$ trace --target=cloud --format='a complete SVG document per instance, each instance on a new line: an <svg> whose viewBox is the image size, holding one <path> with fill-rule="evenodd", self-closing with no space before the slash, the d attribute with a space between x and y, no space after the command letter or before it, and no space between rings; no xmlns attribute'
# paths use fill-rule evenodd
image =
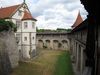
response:
<svg viewBox="0 0 100 75"><path fill-rule="evenodd" d="M3 7L15 5L23 2L23 0L0 0L0 7Z"/></svg>
<svg viewBox="0 0 100 75"><path fill-rule="evenodd" d="M81 15L83 18L84 19L86 19L86 15L88 14L84 8L82 4L81 6L80 0L26 0L26 2L33 16L38 20L36 24L38 28L52 29L61 28L71 28L71 26L75 21L77 17L78 12L80 11ZM14 4L12 5L18 4L23 2L23 0L1 0L2 6L8 6Z"/></svg>
<svg viewBox="0 0 100 75"><path fill-rule="evenodd" d="M33 15L40 17L38 16L40 16L44 17L44 22L43 23L45 23L41 25L41 24L42 22L41 21L43 20L43 19L42 17L40 21L40 19L37 18L38 21L37 22L41 22L37 24L38 27L40 28L44 28L55 29L60 27L63 28L70 28L72 24L73 24L76 19L78 13L80 10L81 16L82 14L83 19L86 19L86 16L87 14L84 8L81 4L79 0L46 0L42 1L44 0L39 0L37 3L32 5L33 8L32 9L33 13L32 11Z"/></svg>

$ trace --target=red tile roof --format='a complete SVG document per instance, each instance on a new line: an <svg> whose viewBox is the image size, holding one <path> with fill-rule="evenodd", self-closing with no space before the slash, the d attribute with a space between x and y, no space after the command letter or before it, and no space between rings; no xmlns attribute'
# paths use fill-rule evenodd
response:
<svg viewBox="0 0 100 75"><path fill-rule="evenodd" d="M35 20L35 21L37 20L33 18L31 14L27 11L24 11L24 15L22 19L23 20Z"/></svg>
<svg viewBox="0 0 100 75"><path fill-rule="evenodd" d="M0 8L0 18L7 18L11 17L11 16L16 10L20 5L21 4L13 6L2 8Z"/></svg>
<svg viewBox="0 0 100 75"><path fill-rule="evenodd" d="M78 26L79 25L81 25L79 24L83 22L82 16L81 18L80 12L79 12L76 20L72 26L72 28L74 28Z"/></svg>

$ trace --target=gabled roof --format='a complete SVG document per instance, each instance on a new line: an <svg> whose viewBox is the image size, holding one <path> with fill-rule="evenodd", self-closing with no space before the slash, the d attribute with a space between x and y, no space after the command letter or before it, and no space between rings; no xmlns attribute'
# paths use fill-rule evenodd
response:
<svg viewBox="0 0 100 75"><path fill-rule="evenodd" d="M76 20L72 26L72 28L74 28L78 26L79 25L81 25L79 24L83 22L82 16L81 18L80 12L79 12Z"/></svg>
<svg viewBox="0 0 100 75"><path fill-rule="evenodd" d="M0 18L6 19L4 18L10 18L15 11L19 8L21 4L17 5L11 6L10 7L0 8Z"/></svg>
<svg viewBox="0 0 100 75"><path fill-rule="evenodd" d="M29 12L25 10L24 12L24 16L23 16L22 20L33 20L38 21L32 17L31 13L29 13Z"/></svg>

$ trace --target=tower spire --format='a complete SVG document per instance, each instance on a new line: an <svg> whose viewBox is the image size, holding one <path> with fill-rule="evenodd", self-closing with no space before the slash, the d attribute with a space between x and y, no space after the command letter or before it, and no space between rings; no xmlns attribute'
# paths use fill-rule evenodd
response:
<svg viewBox="0 0 100 75"><path fill-rule="evenodd" d="M25 3L25 0L22 2Z"/></svg>

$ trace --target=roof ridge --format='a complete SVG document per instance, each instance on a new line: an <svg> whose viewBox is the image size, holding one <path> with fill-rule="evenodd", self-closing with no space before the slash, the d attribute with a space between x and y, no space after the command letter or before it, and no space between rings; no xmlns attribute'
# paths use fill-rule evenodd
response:
<svg viewBox="0 0 100 75"><path fill-rule="evenodd" d="M16 4L18 5L14 5L5 7L1 7L0 9L4 9L16 6L19 6L23 4Z"/></svg>

